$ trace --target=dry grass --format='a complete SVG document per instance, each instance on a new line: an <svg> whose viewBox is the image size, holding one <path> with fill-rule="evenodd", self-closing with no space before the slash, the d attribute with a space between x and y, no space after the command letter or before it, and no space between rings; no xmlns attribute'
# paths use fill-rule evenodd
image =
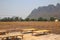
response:
<svg viewBox="0 0 60 40"><path fill-rule="evenodd" d="M0 22L0 30L3 29L9 29L22 28L31 28L32 27L40 29L45 29L52 30L53 33L60 33L60 22Z"/></svg>

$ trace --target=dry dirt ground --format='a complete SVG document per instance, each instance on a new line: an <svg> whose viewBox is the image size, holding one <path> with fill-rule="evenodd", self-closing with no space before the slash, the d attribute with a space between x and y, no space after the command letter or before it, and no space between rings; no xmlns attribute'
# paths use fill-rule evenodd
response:
<svg viewBox="0 0 60 40"><path fill-rule="evenodd" d="M34 36L33 34L33 37L31 33L26 33L28 34L23 34L23 39L21 40L60 40L60 34L52 34L42 35ZM10 35L14 34L15 32L11 34ZM17 32L15 33L17 34L19 33ZM20 36L17 37L20 38ZM0 40L1 40L1 39L0 38Z"/></svg>
<svg viewBox="0 0 60 40"><path fill-rule="evenodd" d="M30 34L24 34L24 39L22 40L60 40L60 22L0 22L0 30L5 30L10 29L21 28L19 29L24 28L32 28L30 27L35 28L42 30L40 29L45 29L52 30L52 34L53 32L54 34L45 35L37 36L33 36ZM59 34L56 34L57 33Z"/></svg>
<svg viewBox="0 0 60 40"><path fill-rule="evenodd" d="M56 33L60 34L60 22L45 22L33 21L29 21L27 22L0 22L0 30L4 30L5 28L5 30L10 29L21 28L19 29L24 28L36 28L42 30L40 29L47 30L45 29L50 30L51 30L52 33Z"/></svg>
<svg viewBox="0 0 60 40"><path fill-rule="evenodd" d="M38 36L33 36L30 34L25 34L23 40L60 40L60 35L55 34L51 34Z"/></svg>

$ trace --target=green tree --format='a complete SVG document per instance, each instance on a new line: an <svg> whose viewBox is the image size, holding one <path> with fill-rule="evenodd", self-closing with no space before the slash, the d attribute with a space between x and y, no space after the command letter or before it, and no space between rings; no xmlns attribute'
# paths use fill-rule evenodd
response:
<svg viewBox="0 0 60 40"><path fill-rule="evenodd" d="M15 21L19 21L19 17L15 17L14 21L15 19Z"/></svg>
<svg viewBox="0 0 60 40"><path fill-rule="evenodd" d="M20 16L19 22L20 21L24 21Z"/></svg>
<svg viewBox="0 0 60 40"><path fill-rule="evenodd" d="M45 17L43 20L44 21L48 21Z"/></svg>
<svg viewBox="0 0 60 40"><path fill-rule="evenodd" d="M11 18L9 17L7 17L7 21L11 21Z"/></svg>
<svg viewBox="0 0 60 40"><path fill-rule="evenodd" d="M26 17L25 21L29 21L31 19L27 18Z"/></svg>
<svg viewBox="0 0 60 40"><path fill-rule="evenodd" d="M59 20L60 22L60 19Z"/></svg>
<svg viewBox="0 0 60 40"><path fill-rule="evenodd" d="M12 17L11 16L10 21L14 21L14 17Z"/></svg>
<svg viewBox="0 0 60 40"><path fill-rule="evenodd" d="M30 19L30 21L38 21L35 19Z"/></svg>
<svg viewBox="0 0 60 40"><path fill-rule="evenodd" d="M55 18L54 17L50 17L50 21L55 21Z"/></svg>
<svg viewBox="0 0 60 40"><path fill-rule="evenodd" d="M38 21L43 21L43 19L44 18L40 17L39 16Z"/></svg>
<svg viewBox="0 0 60 40"><path fill-rule="evenodd" d="M0 20L5 22L8 21L8 18L6 17L4 18L3 18Z"/></svg>

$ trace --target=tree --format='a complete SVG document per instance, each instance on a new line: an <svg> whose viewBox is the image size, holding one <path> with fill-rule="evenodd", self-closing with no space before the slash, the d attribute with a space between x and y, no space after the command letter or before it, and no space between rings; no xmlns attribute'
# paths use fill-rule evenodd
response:
<svg viewBox="0 0 60 40"><path fill-rule="evenodd" d="M35 19L30 19L30 21L38 21Z"/></svg>
<svg viewBox="0 0 60 40"><path fill-rule="evenodd" d="M15 17L14 21L15 19L15 21L19 21L19 17Z"/></svg>
<svg viewBox="0 0 60 40"><path fill-rule="evenodd" d="M3 18L0 20L5 22L8 21L7 17Z"/></svg>
<svg viewBox="0 0 60 40"><path fill-rule="evenodd" d="M43 19L44 18L40 17L39 16L38 21L43 21Z"/></svg>
<svg viewBox="0 0 60 40"><path fill-rule="evenodd" d="M9 17L7 17L7 21L11 21L11 18Z"/></svg>
<svg viewBox="0 0 60 40"><path fill-rule="evenodd" d="M25 21L29 21L31 19L27 18L26 17Z"/></svg>
<svg viewBox="0 0 60 40"><path fill-rule="evenodd" d="M48 21L45 17L43 20L44 21Z"/></svg>
<svg viewBox="0 0 60 40"><path fill-rule="evenodd" d="M50 17L50 21L55 21L55 18L54 17Z"/></svg>
<svg viewBox="0 0 60 40"><path fill-rule="evenodd" d="M60 22L60 19L59 20Z"/></svg>
<svg viewBox="0 0 60 40"><path fill-rule="evenodd" d="M11 16L10 21L14 21L14 17L12 17Z"/></svg>
<svg viewBox="0 0 60 40"><path fill-rule="evenodd" d="M20 21L24 21L20 16L19 22Z"/></svg>

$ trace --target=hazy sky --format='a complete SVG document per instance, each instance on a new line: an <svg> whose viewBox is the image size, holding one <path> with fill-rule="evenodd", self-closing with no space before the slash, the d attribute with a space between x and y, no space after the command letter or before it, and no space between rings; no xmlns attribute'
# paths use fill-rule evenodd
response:
<svg viewBox="0 0 60 40"><path fill-rule="evenodd" d="M46 6L50 4L52 4L57 5L55 4L60 3L60 0L0 0L0 17L4 17L9 16L9 17L14 16L18 16L24 18L26 18L31 12L34 8L38 8L40 6Z"/></svg>

